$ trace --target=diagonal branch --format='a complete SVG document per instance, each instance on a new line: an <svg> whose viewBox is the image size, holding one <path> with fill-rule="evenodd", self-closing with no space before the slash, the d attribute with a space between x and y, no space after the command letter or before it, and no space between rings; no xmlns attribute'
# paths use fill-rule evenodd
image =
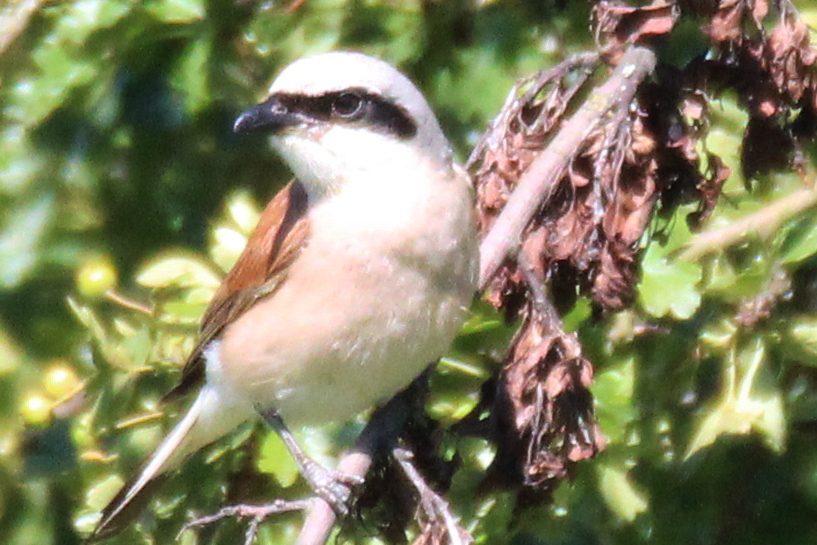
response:
<svg viewBox="0 0 817 545"><path fill-rule="evenodd" d="M501 213L481 244L480 288L484 288L509 253L516 251L520 243L523 232L538 208L552 196L558 182L577 153L586 137L603 119L610 110L618 105L631 103L638 86L655 68L656 56L652 50L643 46L631 45L623 55L618 65L606 82L595 90L582 106L560 130L547 147L539 155L521 177L518 184Z"/></svg>

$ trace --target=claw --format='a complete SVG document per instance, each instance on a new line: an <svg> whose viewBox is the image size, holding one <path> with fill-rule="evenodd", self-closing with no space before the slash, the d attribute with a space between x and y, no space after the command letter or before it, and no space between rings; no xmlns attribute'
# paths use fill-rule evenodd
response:
<svg viewBox="0 0 817 545"><path fill-rule="evenodd" d="M347 516L349 509L348 504L353 488L362 484L365 480L359 476L325 468L313 460L307 458L302 461L303 476L315 494L328 503L339 516Z"/></svg>
<svg viewBox="0 0 817 545"><path fill-rule="evenodd" d="M319 464L307 456L297 443L275 408L264 408L256 404L256 409L264 419L279 435L296 462L303 476L315 494L329 504L338 516L342 517L348 514L349 510L348 503L352 493L352 488L360 485L365 481L362 477L328 469Z"/></svg>

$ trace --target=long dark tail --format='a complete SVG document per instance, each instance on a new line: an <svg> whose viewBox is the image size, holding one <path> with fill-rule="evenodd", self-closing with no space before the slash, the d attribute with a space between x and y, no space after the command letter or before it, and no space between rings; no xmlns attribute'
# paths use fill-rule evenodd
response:
<svg viewBox="0 0 817 545"><path fill-rule="evenodd" d="M102 540L113 536L121 531L141 513L152 495L160 486L170 470L174 469L188 454L204 445L190 440L191 431L198 420L204 406L210 399L207 392L202 391L187 413L168 435L138 473L128 481L104 509L101 518L93 532L89 537L90 541Z"/></svg>

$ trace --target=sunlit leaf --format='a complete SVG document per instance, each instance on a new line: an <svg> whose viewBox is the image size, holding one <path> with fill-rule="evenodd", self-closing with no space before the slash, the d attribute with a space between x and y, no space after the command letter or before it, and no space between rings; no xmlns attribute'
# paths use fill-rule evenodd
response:
<svg viewBox="0 0 817 545"><path fill-rule="evenodd" d="M626 358L605 369L597 375L591 388L597 405L596 414L606 437L615 443L621 440L627 433L629 424L637 414L633 402L633 394L635 382L635 362L633 358Z"/></svg>
<svg viewBox="0 0 817 545"><path fill-rule="evenodd" d="M78 0L68 4L68 10L60 19L54 34L56 39L67 45L80 45L87 39L90 34L96 30L112 26L126 15L131 7L131 3L118 0Z"/></svg>
<svg viewBox="0 0 817 545"><path fill-rule="evenodd" d="M789 232L788 236L784 244L784 248L782 256L782 261L786 263L797 263L817 253L817 222L812 214L798 222L795 228Z"/></svg>
<svg viewBox="0 0 817 545"><path fill-rule="evenodd" d="M296 463L277 433L273 432L267 432L261 444L257 464L258 470L267 473L272 474L280 485L285 488L292 486L298 478L299 474L298 468Z"/></svg>
<svg viewBox="0 0 817 545"><path fill-rule="evenodd" d="M679 319L686 319L692 316L699 306L701 301L701 295L697 288L702 278L702 270L700 265L696 263L668 260L666 251L656 244L651 244L645 253L642 263L643 276L639 292L639 302L645 310L654 316L661 317L669 314Z"/></svg>
<svg viewBox="0 0 817 545"><path fill-rule="evenodd" d="M96 512L100 512L115 495L124 483L123 479L120 475L114 474L110 474L93 485L88 487L85 496L85 506L91 511Z"/></svg>
<svg viewBox="0 0 817 545"><path fill-rule="evenodd" d="M8 334L5 329L0 326L0 377L4 374L9 373L15 370L21 362L23 357L23 353L21 349Z"/></svg>
<svg viewBox="0 0 817 545"><path fill-rule="evenodd" d="M260 215L260 211L258 205L248 192L241 191L229 197L227 204L227 210L229 218L235 223L244 235L249 236L255 228L258 222Z"/></svg>
<svg viewBox="0 0 817 545"><path fill-rule="evenodd" d="M785 442L786 426L782 397L775 379L767 367L765 341L757 336L745 345L735 361L736 366L733 372L737 373L739 381L728 387L719 402L705 413L703 419L699 423L686 452L687 458L703 448L709 446L725 434L744 435L754 432L760 434L769 448L777 452L782 450Z"/></svg>
<svg viewBox="0 0 817 545"><path fill-rule="evenodd" d="M188 23L202 19L205 15L205 8L201 0L159 0L149 3L147 8L149 13L166 23Z"/></svg>
<svg viewBox="0 0 817 545"><path fill-rule="evenodd" d="M792 340L797 346L807 357L802 361L807 364L817 366L817 317L809 316L802 316L790 322L788 326L788 333Z"/></svg>
<svg viewBox="0 0 817 545"><path fill-rule="evenodd" d="M609 508L619 517L631 523L640 514L645 512L649 506L649 501L644 491L640 490L635 486L627 475L627 471L607 464L603 464L598 466L599 478L599 489Z"/></svg>
<svg viewBox="0 0 817 545"><path fill-rule="evenodd" d="M39 255L38 249L54 211L55 200L53 195L47 194L25 201L18 201L17 205L13 210L9 210L7 215L0 223L0 287L9 288L20 283L36 264Z"/></svg>
<svg viewBox="0 0 817 545"><path fill-rule="evenodd" d="M225 271L230 269L237 260L247 243L247 237L237 230L230 227L219 227L214 230L213 235L214 241L211 247L210 252L214 261Z"/></svg>
<svg viewBox="0 0 817 545"><path fill-rule="evenodd" d="M211 54L210 47L210 42L204 39L200 39L192 44L184 53L178 65L174 71L171 81L175 89L183 98L185 109L189 114L194 114L206 107L211 99L211 91L208 84L208 69L207 64Z"/></svg>
<svg viewBox="0 0 817 545"><path fill-rule="evenodd" d="M701 332L700 336L701 344L717 351L723 351L732 346L735 336L738 331L738 325L731 319L724 319L719 321L708 324Z"/></svg>
<svg viewBox="0 0 817 545"><path fill-rule="evenodd" d="M138 368L148 363L152 344L152 337L148 327L142 326L130 334L122 337L119 354L128 362L127 368Z"/></svg>
<svg viewBox="0 0 817 545"><path fill-rule="evenodd" d="M204 260L196 256L189 256L176 254L154 259L144 266L136 276L136 282L143 286L157 288L161 287L176 286L206 287L215 289L220 285L221 279Z"/></svg>
<svg viewBox="0 0 817 545"><path fill-rule="evenodd" d="M193 303L185 301L166 302L161 308L162 312L160 318L163 322L183 324L196 324L200 321L206 307L206 305L199 303Z"/></svg>
<svg viewBox="0 0 817 545"><path fill-rule="evenodd" d="M67 299L68 306L75 316L87 329L95 341L100 345L106 345L108 341L108 337L107 332L103 324L92 307L81 303L77 300L69 296Z"/></svg>
<svg viewBox="0 0 817 545"><path fill-rule="evenodd" d="M33 59L40 73L37 78L26 84L20 84L14 87L14 98L22 121L30 126L37 124L65 102L68 94L74 88L90 81L96 75L96 69L89 60L77 58L63 44L54 41L44 43L33 53Z"/></svg>

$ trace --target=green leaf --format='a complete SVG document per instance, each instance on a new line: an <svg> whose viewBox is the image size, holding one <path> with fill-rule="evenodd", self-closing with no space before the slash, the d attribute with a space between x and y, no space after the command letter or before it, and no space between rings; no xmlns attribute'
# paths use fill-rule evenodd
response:
<svg viewBox="0 0 817 545"><path fill-rule="evenodd" d="M721 354L731 346L738 331L738 325L729 317L707 324L705 328L701 331L699 338L702 346L712 349L716 353Z"/></svg>
<svg viewBox="0 0 817 545"><path fill-rule="evenodd" d="M94 31L112 26L124 17L129 11L132 4L118 0L79 0L68 4L68 11L60 18L54 33L54 37L65 46L69 44L73 46L82 45Z"/></svg>
<svg viewBox="0 0 817 545"><path fill-rule="evenodd" d="M633 404L633 395L635 380L635 358L631 356L624 359L605 369L597 374L591 387L596 404L596 416L605 435L613 444L622 440L628 432L628 426L636 416L637 413Z"/></svg>
<svg viewBox="0 0 817 545"><path fill-rule="evenodd" d="M713 408L707 411L698 426L689 445L685 457L688 458L698 451L710 445L721 436L726 434L745 435L751 432L759 433L768 447L776 452L781 452L785 444L786 426L783 402L778 383L768 367L766 345L765 339L756 335L743 347L724 374L729 382L721 399ZM735 374L739 376L739 383L735 383Z"/></svg>
<svg viewBox="0 0 817 545"><path fill-rule="evenodd" d="M205 39L198 39L185 52L176 66L171 79L171 83L174 88L183 98L185 109L189 114L194 114L205 108L210 103L211 95L208 83L208 62L211 53L210 42Z"/></svg>
<svg viewBox="0 0 817 545"><path fill-rule="evenodd" d="M23 356L23 352L6 331L5 329L0 326L0 376L10 373L16 370L22 361Z"/></svg>
<svg viewBox="0 0 817 545"><path fill-rule="evenodd" d="M8 211L4 221L0 228L0 288L11 288L21 283L37 263L40 245L45 234L55 209L55 199L53 194L47 193L26 201L18 200L15 207Z"/></svg>
<svg viewBox="0 0 817 545"><path fill-rule="evenodd" d="M649 501L645 492L637 488L629 478L625 469L606 464L599 464L598 469L599 489L609 508L617 515L625 521L632 522L640 514L646 512L649 507Z"/></svg>
<svg viewBox="0 0 817 545"><path fill-rule="evenodd" d="M471 335L480 333L493 331L501 328L505 325L503 321L500 317L491 315L473 313L460 330L460 335Z"/></svg>
<svg viewBox="0 0 817 545"><path fill-rule="evenodd" d="M204 260L195 255L185 255L181 252L176 252L165 257L154 259L142 268L136 276L136 282L145 287L157 288L175 286L184 286L210 288L214 290L220 285L221 279Z"/></svg>
<svg viewBox="0 0 817 545"><path fill-rule="evenodd" d="M240 425L236 431L227 435L225 439L218 441L207 448L205 459L206 464L211 464L218 460L222 459L230 453L236 451L252 437L255 423L249 421Z"/></svg>
<svg viewBox="0 0 817 545"><path fill-rule="evenodd" d="M97 75L97 69L89 59L81 59L74 56L72 51L57 41L45 41L32 55L39 72L38 77L26 82L21 82L13 88L14 93L13 100L17 107L15 111L22 122L29 126L36 125L67 101L68 94L71 90L92 80Z"/></svg>
<svg viewBox="0 0 817 545"><path fill-rule="evenodd" d="M143 325L131 333L122 337L117 349L117 354L116 361L123 361L127 362L126 368L131 369L142 367L148 363L152 348L152 338L150 329L147 325Z"/></svg>
<svg viewBox="0 0 817 545"><path fill-rule="evenodd" d="M588 319L592 314L593 307L589 299L585 297L579 297L571 309L562 317L563 323L563 327L566 332L576 332L584 321Z"/></svg>
<svg viewBox="0 0 817 545"><path fill-rule="evenodd" d="M239 191L229 197L227 201L227 214L230 220L232 220L243 234L249 236L255 228L259 220L261 212L258 205L248 191Z"/></svg>
<svg viewBox="0 0 817 545"><path fill-rule="evenodd" d="M221 226L214 229L212 235L213 241L210 248L210 253L214 261L225 271L229 270L234 265L247 243L247 236L235 228Z"/></svg>
<svg viewBox="0 0 817 545"><path fill-rule="evenodd" d="M700 450L713 444L721 435L729 433L740 434L746 434L751 430L751 424L747 420L746 415L742 414L736 410L733 399L728 401L706 411L703 418L699 423L685 454L686 460Z"/></svg>
<svg viewBox="0 0 817 545"><path fill-rule="evenodd" d="M789 323L787 332L790 339L797 347L804 357L802 362L813 366L817 366L817 317L813 316L803 316L793 320ZM787 347L790 351L792 347Z"/></svg>
<svg viewBox="0 0 817 545"><path fill-rule="evenodd" d="M148 12L163 22L172 24L187 23L203 19L205 15L205 8L202 0L163 0L151 2L147 8Z"/></svg>
<svg viewBox="0 0 817 545"><path fill-rule="evenodd" d="M36 182L36 175L42 166L45 158L29 145L30 143L25 136L23 128L19 125L13 125L0 132L0 181L0 192L5 195L13 195L22 196L25 190Z"/></svg>
<svg viewBox="0 0 817 545"><path fill-rule="evenodd" d="M796 226L788 233L784 242L781 258L784 263L798 263L814 255L817 251L817 221L812 210L808 216L800 221L796 222Z"/></svg>
<svg viewBox="0 0 817 545"><path fill-rule="evenodd" d="M701 303L700 286L703 275L702 267L699 263L672 259L678 250L688 244L693 237L688 224L683 218L694 209L690 205L677 209L675 216L668 229L665 242L661 245L656 240L652 240L644 253L642 260L642 278L638 298L642 308L654 316L661 317L669 314L678 319L686 319L692 316Z"/></svg>
<svg viewBox="0 0 817 545"><path fill-rule="evenodd" d="M81 303L77 300L69 296L67 300L69 308L80 323L84 325L94 340L101 344L107 343L107 332L93 309L89 306Z"/></svg>
<svg viewBox="0 0 817 545"><path fill-rule="evenodd" d="M88 488L85 497L85 506L91 511L99 513L117 493L124 483L123 478L117 474L110 474L93 485Z"/></svg>
<svg viewBox="0 0 817 545"><path fill-rule="evenodd" d="M163 323L178 324L197 324L201 319L207 306L199 302L177 301L171 301L161 305L161 311L160 318Z"/></svg>
<svg viewBox="0 0 817 545"><path fill-rule="evenodd" d="M259 471L273 475L278 483L285 488L292 486L298 478L299 474L298 468L296 463L277 433L273 432L268 432L261 443L257 467Z"/></svg>
<svg viewBox="0 0 817 545"><path fill-rule="evenodd" d="M691 317L700 305L701 296L697 288L702 278L702 269L700 264L681 261L672 262L667 257L667 250L652 242L645 253L642 263L642 269L643 275L638 299L641 305L647 312L656 317L662 317L669 314L678 319L687 319Z"/></svg>
<svg viewBox="0 0 817 545"><path fill-rule="evenodd" d="M745 435L753 431L759 432L764 438L767 445L776 452L782 451L785 438L785 418L782 399L780 395L756 395L747 399L727 399L715 407L707 411L703 419L699 424L688 447L685 458L689 458L698 451L712 444L724 434Z"/></svg>

